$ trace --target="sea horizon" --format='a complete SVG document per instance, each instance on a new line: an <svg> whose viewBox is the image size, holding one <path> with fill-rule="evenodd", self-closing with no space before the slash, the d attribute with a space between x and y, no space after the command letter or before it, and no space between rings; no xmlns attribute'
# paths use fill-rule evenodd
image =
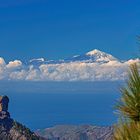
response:
<svg viewBox="0 0 140 140"><path fill-rule="evenodd" d="M40 82L36 83L28 82L23 84L22 82L20 83L15 82L15 84L9 86L8 91L4 93L9 97L10 101L9 106L9 112L11 113L11 117L27 126L32 130L43 129L55 126L56 125L78 125L87 124L99 126L111 126L117 122L117 116L115 113L115 109L114 107L118 100L120 95L119 90L119 86L120 88L123 82L73 82L75 83L67 82L60 83L50 82L52 83L47 82L42 86L42 93L37 91L41 89L38 89L34 94L28 87L32 88L33 84L40 87ZM18 89L14 87L18 87L19 91L15 91ZM52 90L47 90L51 87ZM19 85L22 85L22 89L21 88ZM22 90L25 89L26 87L26 91ZM32 90L35 91L34 87ZM5 89L4 87L3 85L3 89ZM83 91L82 89L86 89ZM4 84L5 86L5 81ZM2 83L1 86L2 88ZM63 91L62 89L63 86ZM98 86L98 91L97 89Z"/></svg>

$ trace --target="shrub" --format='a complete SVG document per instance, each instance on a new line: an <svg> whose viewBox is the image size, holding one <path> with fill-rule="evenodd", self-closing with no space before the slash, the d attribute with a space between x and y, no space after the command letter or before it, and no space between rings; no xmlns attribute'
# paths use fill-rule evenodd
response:
<svg viewBox="0 0 140 140"><path fill-rule="evenodd" d="M127 83L126 81L126 86L121 89L121 94L122 92L121 98L116 107L120 116L121 120L119 124L115 126L114 136L114 140L140 140L140 76L137 64L132 64L130 67L129 73L129 77Z"/></svg>

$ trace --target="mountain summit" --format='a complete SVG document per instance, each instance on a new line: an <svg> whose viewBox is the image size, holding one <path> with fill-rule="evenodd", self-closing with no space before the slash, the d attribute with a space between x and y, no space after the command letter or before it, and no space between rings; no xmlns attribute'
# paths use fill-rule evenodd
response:
<svg viewBox="0 0 140 140"><path fill-rule="evenodd" d="M73 57L70 59L69 58L69 62L71 60L72 61L76 61L89 62L87 63L91 62L104 63L111 61L118 61L118 59L109 54L96 49L95 49L91 51L86 53L87 54L81 55L77 55Z"/></svg>
<svg viewBox="0 0 140 140"><path fill-rule="evenodd" d="M87 53L85 54L89 56L90 56L96 60L97 61L118 61L118 59L109 54L96 49Z"/></svg>
<svg viewBox="0 0 140 140"><path fill-rule="evenodd" d="M95 50L90 51L87 53L85 54L90 55L102 54L105 53L97 49L93 49Z"/></svg>

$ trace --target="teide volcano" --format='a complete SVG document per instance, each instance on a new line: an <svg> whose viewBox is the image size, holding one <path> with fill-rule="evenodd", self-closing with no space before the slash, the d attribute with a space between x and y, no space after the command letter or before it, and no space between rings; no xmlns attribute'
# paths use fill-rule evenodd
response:
<svg viewBox="0 0 140 140"><path fill-rule="evenodd" d="M74 62L76 61L89 62L87 63L92 62L90 63L94 62L101 63L105 63L111 61L118 61L118 59L109 54L96 49L94 50L82 55L76 55L69 59L66 59L66 61L70 61Z"/></svg>

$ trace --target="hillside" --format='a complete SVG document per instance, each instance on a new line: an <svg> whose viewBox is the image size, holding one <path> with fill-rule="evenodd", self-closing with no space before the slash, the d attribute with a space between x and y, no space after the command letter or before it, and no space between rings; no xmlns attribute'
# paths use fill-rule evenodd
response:
<svg viewBox="0 0 140 140"><path fill-rule="evenodd" d="M49 128L42 130L38 130L36 133L37 135L42 136L48 139L49 140L112 140L113 131L113 127L98 127L90 125L83 125L79 126L71 125L60 125L58 126L54 126L56 127Z"/></svg>

